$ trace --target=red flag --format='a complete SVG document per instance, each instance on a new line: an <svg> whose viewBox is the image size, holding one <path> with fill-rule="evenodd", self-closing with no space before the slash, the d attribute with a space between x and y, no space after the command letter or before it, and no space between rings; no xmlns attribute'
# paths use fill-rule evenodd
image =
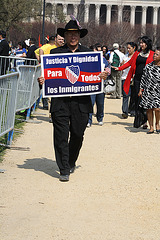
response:
<svg viewBox="0 0 160 240"><path fill-rule="evenodd" d="M42 45L40 42L40 34L38 39L39 45L40 48Z"/></svg>

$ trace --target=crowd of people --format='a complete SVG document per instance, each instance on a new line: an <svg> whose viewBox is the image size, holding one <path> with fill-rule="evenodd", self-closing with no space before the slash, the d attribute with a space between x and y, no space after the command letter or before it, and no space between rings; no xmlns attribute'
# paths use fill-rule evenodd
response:
<svg viewBox="0 0 160 240"><path fill-rule="evenodd" d="M122 118L126 119L130 116L134 117L134 121L133 126L137 128L142 127L147 130L147 120L150 128L147 134L160 133L160 127L159 123L160 115L160 47L153 51L152 48L152 41L147 35L139 38L139 45L132 41L128 42L121 48L116 41L109 51L107 45L101 45L99 42L87 48L80 44L80 39L87 35L88 30L80 27L79 23L75 20L70 20L64 28L57 28L57 36L51 36L46 44L38 49L35 44L35 39L31 38L28 49L22 44L25 42L18 43L18 49L13 53L24 58L31 58L36 59L40 64L41 60L41 55L47 54L68 53L95 51L103 51L103 63L104 69L100 75L106 84L111 79L115 86L114 90L109 96L114 99L122 99ZM69 175L75 171L77 159L82 145L85 129L92 126L93 107L96 103L96 110L95 115L100 126L103 126L105 93L104 92L97 94L84 96L64 97L50 98L51 105L50 109L51 115L50 119L54 127L54 145L57 164L60 170L60 181L69 181ZM0 31L0 55L9 56L9 45L5 39L6 35L4 31ZM43 105L44 109L48 109L48 99L43 99ZM40 85L43 85L45 79L41 76L38 80ZM153 119L155 111L155 130L154 132ZM4 46L8 51L4 52Z"/></svg>

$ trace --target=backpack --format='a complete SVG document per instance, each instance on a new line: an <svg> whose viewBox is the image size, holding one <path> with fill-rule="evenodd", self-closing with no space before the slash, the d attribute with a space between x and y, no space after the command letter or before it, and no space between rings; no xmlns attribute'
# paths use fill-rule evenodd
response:
<svg viewBox="0 0 160 240"><path fill-rule="evenodd" d="M120 59L118 55L114 52L113 56L113 60L112 61L111 66L118 67L119 67L120 63Z"/></svg>

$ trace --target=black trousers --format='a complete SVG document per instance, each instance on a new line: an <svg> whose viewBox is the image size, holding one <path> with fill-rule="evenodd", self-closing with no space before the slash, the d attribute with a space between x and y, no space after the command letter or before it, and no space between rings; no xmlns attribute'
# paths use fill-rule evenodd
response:
<svg viewBox="0 0 160 240"><path fill-rule="evenodd" d="M65 175L69 175L70 173L70 168L74 167L80 151L82 145L84 132L86 128L88 121L88 113L84 113L80 111L78 103L75 99L76 98L66 98L66 101L65 106L62 106L59 111L58 111L51 113L54 129L54 145L56 160L58 166L60 170L60 174Z"/></svg>
<svg viewBox="0 0 160 240"><path fill-rule="evenodd" d="M129 113L135 115L135 95L134 86L130 86L131 90L131 94L129 104L129 110L128 108Z"/></svg>
<svg viewBox="0 0 160 240"><path fill-rule="evenodd" d="M140 81L138 81L134 80L134 86L135 100L135 113L136 111L136 114L139 109L139 105L141 97L138 96L138 95L140 88Z"/></svg>

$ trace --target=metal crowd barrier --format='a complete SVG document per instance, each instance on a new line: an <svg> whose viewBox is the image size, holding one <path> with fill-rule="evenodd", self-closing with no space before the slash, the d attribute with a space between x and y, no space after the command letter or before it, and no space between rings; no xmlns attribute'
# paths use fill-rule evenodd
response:
<svg viewBox="0 0 160 240"><path fill-rule="evenodd" d="M9 132L8 143L6 144L10 144L11 135L13 135L13 133L15 118L16 107L17 91L18 80L19 74L17 73L13 73L2 76L0 76L0 137Z"/></svg>
<svg viewBox="0 0 160 240"><path fill-rule="evenodd" d="M25 65L27 66L20 66L17 68L19 73L18 89L17 96L16 112L17 112L28 109L26 119L28 119L30 115L31 109L31 108L36 102L40 96L40 92L39 85L37 79L40 76L41 72L41 67L40 65L36 66L29 66Z"/></svg>
<svg viewBox="0 0 160 240"><path fill-rule="evenodd" d="M33 82L32 91L30 104L30 108L33 104L35 104L38 99L40 96L40 91L39 84L37 80L39 76L40 78L41 74L41 65L37 65L36 67L35 65L35 70Z"/></svg>
<svg viewBox="0 0 160 240"><path fill-rule="evenodd" d="M0 137L9 132L8 137L7 145L10 145L13 137L14 124L15 120L15 116L16 112L18 112L22 110L27 110L27 113L26 120L28 120L30 116L31 110L31 108L35 110L36 104L38 101L40 97L40 92L39 85L37 79L41 74L41 65L33 66L26 65L22 65L17 68L18 73L12 73L1 76L0 77Z"/></svg>
<svg viewBox="0 0 160 240"><path fill-rule="evenodd" d="M17 72L17 67L23 65L34 65L34 66L38 64L38 61L35 59L31 59L27 58L17 57L13 55L9 55L11 56L0 56L0 75L3 75L8 74L12 72Z"/></svg>

